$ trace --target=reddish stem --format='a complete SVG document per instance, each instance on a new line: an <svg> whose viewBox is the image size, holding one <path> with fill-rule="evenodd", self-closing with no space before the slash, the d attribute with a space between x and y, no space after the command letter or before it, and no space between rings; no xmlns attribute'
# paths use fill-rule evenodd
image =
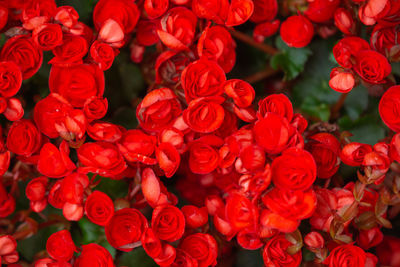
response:
<svg viewBox="0 0 400 267"><path fill-rule="evenodd" d="M239 40L262 51L268 54L273 55L277 54L279 51L275 48L269 45L262 43L258 43L252 38L246 34L243 33L239 31L233 30L235 29L230 29L229 31L234 38Z"/></svg>

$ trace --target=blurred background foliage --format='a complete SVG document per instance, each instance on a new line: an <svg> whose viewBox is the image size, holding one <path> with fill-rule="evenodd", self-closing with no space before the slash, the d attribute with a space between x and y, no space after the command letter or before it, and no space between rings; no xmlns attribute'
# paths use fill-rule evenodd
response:
<svg viewBox="0 0 400 267"><path fill-rule="evenodd" d="M271 93L285 93L290 97L296 110L306 116L310 124L323 122L335 124L343 131L352 132L352 141L374 144L386 136L389 130L381 122L378 112L378 99L369 95L367 88L361 85L353 89L345 100L339 118L332 119L331 109L340 98L340 94L332 90L328 85L330 70L337 65L332 54L332 48L340 36L339 34L326 39L316 36L309 47L299 49L287 47L279 36L269 38L264 42L279 49L279 53L271 56L237 40L237 60L235 68L228 74L228 78L250 79L257 73L272 69L272 74L264 79L253 82L256 93L255 105L262 98ZM111 68L105 72L106 82L105 94L109 102L109 111L105 120L120 124L127 128L135 128L137 124L135 108L145 94L148 86L145 81L143 69L147 67L145 63L137 65L131 62L128 48L124 46ZM47 238L53 233L65 227L70 227L76 245L94 242L107 248L118 260L118 266L141 267L157 266L141 247L127 253L120 253L110 246L105 239L103 228L92 223L84 218L78 222L54 224L48 227L38 215L39 229L38 233L18 243L18 249L21 258L31 263L35 254L44 250ZM48 79L51 66L46 63L52 58L51 52L45 52L43 65L37 75L25 81L22 88L22 93L27 99L25 116L29 117L35 102L49 94ZM263 266L260 251L249 251L234 247L235 257L220 261L218 266L238 266L254 267ZM57 5L71 5L78 11L81 21L92 27L92 12L97 0L57 0ZM123 180L102 179L97 189L106 193L114 199L126 196L129 184ZM342 167L340 172L343 177L352 179L356 178L356 168ZM53 214L54 220L61 219L61 211L48 205L43 214ZM249 22L235 29L251 36L254 25ZM17 209L29 209L29 203L25 197L19 197L17 203ZM400 63L392 65L397 82L400 77ZM155 57L150 52L146 53L144 62L148 62L147 58ZM393 223L395 229L400 226L400 219ZM166 183L172 188L174 182L170 180ZM21 187L20 195L23 196L25 187ZM305 250L304 259L308 257ZM4 37L0 42L4 43Z"/></svg>

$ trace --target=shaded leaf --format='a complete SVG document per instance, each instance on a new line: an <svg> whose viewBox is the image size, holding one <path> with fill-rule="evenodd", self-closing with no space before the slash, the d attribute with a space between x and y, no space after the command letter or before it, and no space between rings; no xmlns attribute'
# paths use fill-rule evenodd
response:
<svg viewBox="0 0 400 267"><path fill-rule="evenodd" d="M349 116L345 116L339 119L338 123L342 131L348 131L354 135L350 139L355 142L365 143L373 145L385 137L385 129L380 119L378 114L374 115L376 116L371 115L367 115L362 117L355 121L351 120Z"/></svg>
<svg viewBox="0 0 400 267"><path fill-rule="evenodd" d="M127 253L122 254L121 258L120 256L119 266L138 267L136 266L145 267L157 267L158 265L154 262L152 258L147 255L142 247L134 249L133 250Z"/></svg>
<svg viewBox="0 0 400 267"><path fill-rule="evenodd" d="M103 192L109 196L114 199L126 196L128 193L128 184L123 180L114 180L109 178L99 177L96 179L101 179L100 183L96 186L95 190L98 190Z"/></svg>
<svg viewBox="0 0 400 267"><path fill-rule="evenodd" d="M291 80L295 78L304 70L304 66L308 58L312 53L310 49L306 47L304 48L295 48L289 47L284 43L280 37L277 37L276 42L276 47L282 52L272 57L271 62L271 66L275 69L281 68L285 73L285 80Z"/></svg>
<svg viewBox="0 0 400 267"><path fill-rule="evenodd" d="M368 106L368 93L367 89L363 86L360 86L353 88L349 93L344 103L344 108L346 112L350 119L355 120L359 118L362 113L362 112L366 110Z"/></svg>

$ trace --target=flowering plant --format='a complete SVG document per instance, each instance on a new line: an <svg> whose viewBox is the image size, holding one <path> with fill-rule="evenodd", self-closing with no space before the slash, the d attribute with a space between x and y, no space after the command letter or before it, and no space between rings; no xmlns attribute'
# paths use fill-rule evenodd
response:
<svg viewBox="0 0 400 267"><path fill-rule="evenodd" d="M160 266L185 267L229 266L316 266L345 267L400 266L400 238L396 230L400 225L400 84L400 0L87 0L0 0L0 117L0 262L9 266L66 267Z"/></svg>

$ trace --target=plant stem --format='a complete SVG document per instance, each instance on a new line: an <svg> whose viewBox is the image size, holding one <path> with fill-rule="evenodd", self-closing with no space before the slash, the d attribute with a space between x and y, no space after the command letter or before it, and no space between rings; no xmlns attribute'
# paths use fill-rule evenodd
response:
<svg viewBox="0 0 400 267"><path fill-rule="evenodd" d="M230 29L229 31L234 38L239 40L262 51L268 54L273 55L277 54L279 51L275 48L269 45L262 43L258 43L255 41L249 36L239 31L233 30L235 29Z"/></svg>
<svg viewBox="0 0 400 267"><path fill-rule="evenodd" d="M343 106L346 99L348 95L348 93L343 93L337 101L331 108L331 110L330 121L335 120L339 117L339 112L340 110Z"/></svg>
<svg viewBox="0 0 400 267"><path fill-rule="evenodd" d="M253 74L246 77L243 79L249 83L253 84L263 80L276 74L279 73L279 70L276 70L270 67L266 67L266 68Z"/></svg>

